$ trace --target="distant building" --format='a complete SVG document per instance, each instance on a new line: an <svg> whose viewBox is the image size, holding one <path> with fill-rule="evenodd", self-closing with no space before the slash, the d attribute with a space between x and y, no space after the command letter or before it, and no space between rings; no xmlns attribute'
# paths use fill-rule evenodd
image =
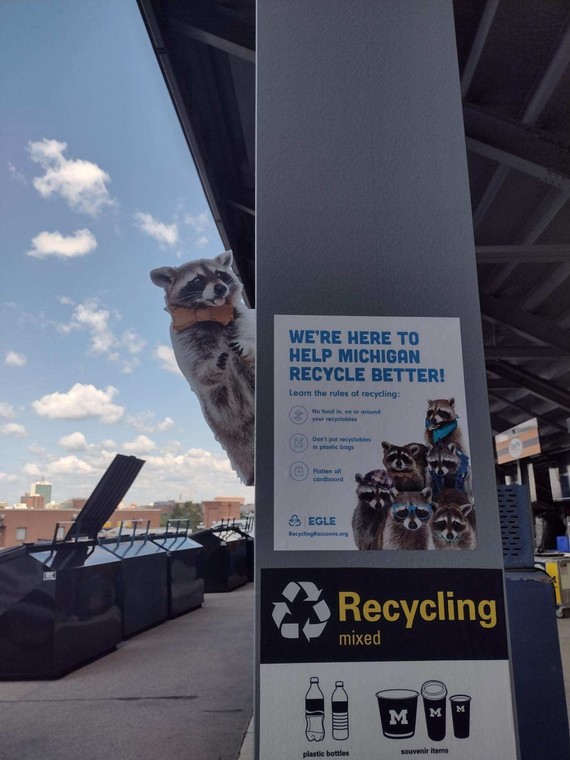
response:
<svg viewBox="0 0 570 760"><path fill-rule="evenodd" d="M21 496L20 503L25 505L29 509L43 509L45 506L45 499L43 495L31 493L27 493Z"/></svg>
<svg viewBox="0 0 570 760"><path fill-rule="evenodd" d="M245 501L244 497L218 496L212 501L203 501L201 504L203 512L203 521L207 529L221 520L231 520L240 518L241 510Z"/></svg>
<svg viewBox="0 0 570 760"><path fill-rule="evenodd" d="M66 510L71 509L78 510L82 509L88 499L84 497L76 497L74 498L68 499L60 503L60 508Z"/></svg>
<svg viewBox="0 0 570 760"><path fill-rule="evenodd" d="M44 505L49 504L52 499L52 484L44 480L40 481L32 484L30 493L33 495L38 495L43 496L44 500Z"/></svg>
<svg viewBox="0 0 570 760"><path fill-rule="evenodd" d="M0 509L0 549L24 543L31 543L43 540L52 540L58 523L62 524L57 531L56 539L62 539L70 528L70 524L77 516L80 510L59 509L41 510L24 509ZM122 521L126 530L132 527L135 520L141 521L142 527L146 528L146 522L150 521L149 528L160 528L160 510L140 510L129 510L127 519L124 511L115 510L104 528L113 528L118 527Z"/></svg>

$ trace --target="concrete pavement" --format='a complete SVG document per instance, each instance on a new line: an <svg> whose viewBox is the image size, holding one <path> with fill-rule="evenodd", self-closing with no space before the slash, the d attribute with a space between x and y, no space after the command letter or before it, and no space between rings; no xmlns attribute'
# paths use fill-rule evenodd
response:
<svg viewBox="0 0 570 760"><path fill-rule="evenodd" d="M15 760L163 760L236 760L252 714L253 686L253 583L227 594L207 594L202 608L138 635L125 642L114 652L55 681L31 682L0 682L0 723L2 730L0 757Z"/></svg>

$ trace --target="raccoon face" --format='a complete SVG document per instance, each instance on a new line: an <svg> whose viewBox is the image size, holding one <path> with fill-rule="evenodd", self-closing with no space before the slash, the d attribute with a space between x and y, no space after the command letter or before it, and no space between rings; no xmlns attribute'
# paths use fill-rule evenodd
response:
<svg viewBox="0 0 570 760"><path fill-rule="evenodd" d="M443 426L451 422L457 418L454 406L455 402L454 398L444 399L428 400L428 408L426 414L426 429L433 430Z"/></svg>
<svg viewBox="0 0 570 760"><path fill-rule="evenodd" d="M451 506L442 508L437 510L432 523L433 532L438 534L445 542L454 542L459 541L470 527L466 519L466 515L470 512L472 507L469 503L461 506Z"/></svg>
<svg viewBox="0 0 570 760"><path fill-rule="evenodd" d="M420 530L423 526L427 525L432 515L432 507L431 502L432 492L431 488L426 488L420 492L397 492L395 488L392 492L394 499L391 508L391 515L394 520L408 530L413 531Z"/></svg>
<svg viewBox="0 0 570 760"><path fill-rule="evenodd" d="M367 475L363 476L358 473L354 476L357 483L356 492L358 499L370 503L376 498L377 492L377 486Z"/></svg>
<svg viewBox="0 0 570 760"><path fill-rule="evenodd" d="M233 257L231 251L227 251L212 260L202 259L194 262L190 262L178 268L164 267L153 270L150 274L152 281L157 285L164 288L166 301L168 306L181 306L189 308L219 306L230 302L241 294L241 286L236 276L231 269Z"/></svg>
<svg viewBox="0 0 570 760"><path fill-rule="evenodd" d="M444 477L449 473L455 473L459 464L459 459L456 452L457 450L455 444L451 443L447 445L438 443L430 448L427 455L427 461L429 468L439 476Z"/></svg>
<svg viewBox="0 0 570 760"><path fill-rule="evenodd" d="M396 472L404 472L413 469L415 461L413 452L410 445L402 446L395 446L385 441L381 443L384 450L383 464L390 470Z"/></svg>
<svg viewBox="0 0 570 760"><path fill-rule="evenodd" d="M385 470L375 470L367 473L366 475L356 474L355 479L357 483L356 493L359 500L365 501L375 508L381 509L392 502L387 476Z"/></svg>

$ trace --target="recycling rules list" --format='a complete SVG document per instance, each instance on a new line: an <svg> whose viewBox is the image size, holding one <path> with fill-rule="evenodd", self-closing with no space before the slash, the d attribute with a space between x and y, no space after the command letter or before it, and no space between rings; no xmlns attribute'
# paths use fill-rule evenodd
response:
<svg viewBox="0 0 570 760"><path fill-rule="evenodd" d="M421 492L429 486L433 496L445 485L468 495L464 502L472 504L469 542L459 548L476 548L473 499L470 479L469 444L459 319L451 318L310 316L275 315L274 331L275 341L274 386L275 550L355 550L368 547L353 533L354 512L360 500L356 493L359 478L385 479L381 487L415 492L413 514L422 516ZM427 427L429 413L436 417L442 433L455 424L451 436L433 441L440 456L452 454L458 473L454 482L443 482L426 475ZM410 465L424 480L399 480L391 465L399 455L417 460ZM392 537L378 549L439 548L430 537L426 545L408 546ZM450 449L449 441L460 442Z"/></svg>

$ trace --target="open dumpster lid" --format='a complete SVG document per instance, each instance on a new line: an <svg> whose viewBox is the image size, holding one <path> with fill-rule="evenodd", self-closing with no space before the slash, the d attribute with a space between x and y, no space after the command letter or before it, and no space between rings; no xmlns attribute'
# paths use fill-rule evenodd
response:
<svg viewBox="0 0 570 760"><path fill-rule="evenodd" d="M117 454L115 458L97 485L66 535L66 539L75 538L82 536L94 539L115 510L120 502L131 486L143 465L144 461L132 456Z"/></svg>

